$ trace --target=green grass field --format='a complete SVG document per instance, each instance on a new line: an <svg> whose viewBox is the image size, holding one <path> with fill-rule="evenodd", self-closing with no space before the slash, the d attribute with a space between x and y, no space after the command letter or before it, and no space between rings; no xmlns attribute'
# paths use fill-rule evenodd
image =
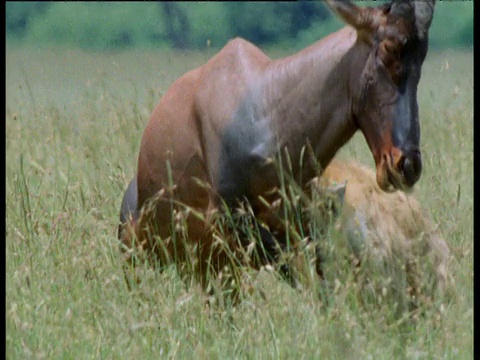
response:
<svg viewBox="0 0 480 360"><path fill-rule="evenodd" d="M205 311L202 295L197 287L186 288L173 269L160 274L148 268L140 269L144 280L135 291L128 292L123 278L121 257L116 236L119 207L125 186L135 172L139 143L143 129L158 98L178 76L206 61L211 55L203 53L170 53L139 51L99 54L70 51L8 48L6 56L6 355L8 359L46 358L51 359L122 358L161 359L331 359L473 359L473 52L430 53L424 65L418 96L421 118L424 171L414 193L438 224L453 253L452 270L457 293L450 299L428 308L415 324L393 319L387 302L379 311L366 311L352 298L353 284L340 277L329 304L322 306L312 291L296 291L270 273L262 271L253 282L266 293L266 300L254 292L226 316L220 311ZM362 135L358 133L337 156L356 159L373 167L373 159Z"/></svg>

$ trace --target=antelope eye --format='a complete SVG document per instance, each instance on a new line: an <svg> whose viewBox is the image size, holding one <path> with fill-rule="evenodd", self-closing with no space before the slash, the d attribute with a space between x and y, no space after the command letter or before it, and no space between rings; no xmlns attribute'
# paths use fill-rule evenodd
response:
<svg viewBox="0 0 480 360"><path fill-rule="evenodd" d="M380 42L378 49L378 54L381 61L387 66L396 61L400 61L401 55L402 55L403 45L398 41L391 39L385 39Z"/></svg>
<svg viewBox="0 0 480 360"><path fill-rule="evenodd" d="M377 52L377 57L381 64L387 71L394 83L398 84L400 83L404 73L404 66L401 59L401 53L403 46L400 44L396 44L389 40L383 40L379 45Z"/></svg>
<svg viewBox="0 0 480 360"><path fill-rule="evenodd" d="M396 44L393 40L387 39L383 41L382 42L383 50L390 55L396 58L398 58L400 54L401 47L397 42Z"/></svg>

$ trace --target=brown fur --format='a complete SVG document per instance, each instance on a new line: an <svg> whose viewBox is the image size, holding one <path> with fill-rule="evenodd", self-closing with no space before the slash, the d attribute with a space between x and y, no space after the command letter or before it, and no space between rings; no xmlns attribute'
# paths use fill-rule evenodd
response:
<svg viewBox="0 0 480 360"><path fill-rule="evenodd" d="M418 29L414 25L413 11L418 6L411 2L405 16L385 7L361 9L352 3L343 1L328 3L349 26L344 28L291 56L273 60L251 43L242 39L233 39L205 64L185 74L173 83L157 104L144 131L140 145L136 178L138 201L136 209L141 215L124 234L122 240L127 249L134 247L136 241L162 264L171 259L181 268L192 265L202 284L207 288L207 269L218 275L228 263L218 241L215 215L222 207L222 200L226 201L229 209L233 209L239 200L247 199L251 204L255 217L265 223L272 232L288 232L270 205L281 197L278 190L282 182L277 173L277 164L287 166L286 157L281 160L284 150L290 160L293 178L303 186L317 174L314 164L326 165L359 128L365 136L377 164L377 181L383 189L411 187L420 178L421 166L419 148L418 121L416 94L420 71L427 49L427 41L413 42L399 59L395 54L401 49L391 34L404 38L415 38ZM391 52L394 59L400 61L406 74L412 73L402 91L386 63L381 66L383 52ZM304 152L306 145L313 151Z"/></svg>

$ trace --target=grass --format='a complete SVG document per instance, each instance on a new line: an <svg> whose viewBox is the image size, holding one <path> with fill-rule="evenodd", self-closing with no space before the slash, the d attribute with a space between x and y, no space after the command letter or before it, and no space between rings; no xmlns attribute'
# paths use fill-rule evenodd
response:
<svg viewBox="0 0 480 360"><path fill-rule="evenodd" d="M392 318L391 303L383 303L378 312L362 309L354 297L355 285L350 278L346 260L339 256L326 264L337 277L329 306L322 306L313 291L296 291L267 271L261 271L254 279L254 286L265 291L266 299L254 293L227 315L221 311L205 311L202 295L197 287L186 287L172 268L160 274L147 267L140 269L144 281L132 292L128 292L123 277L121 256L116 238L116 227L122 194L135 169L140 138L150 113L160 96L177 77L208 59L209 54L193 53L132 52L97 54L70 51L9 48L6 55L6 352L8 359L39 358L85 359L90 358L165 358L188 359L245 358L249 359L328 358L372 359L381 358L436 359L473 358L473 52L429 53L423 69L419 93L424 171L416 189L416 195L440 228L453 253L452 271L458 294L438 307L425 308L425 315L414 324ZM360 132L338 154L373 166L373 159Z"/></svg>

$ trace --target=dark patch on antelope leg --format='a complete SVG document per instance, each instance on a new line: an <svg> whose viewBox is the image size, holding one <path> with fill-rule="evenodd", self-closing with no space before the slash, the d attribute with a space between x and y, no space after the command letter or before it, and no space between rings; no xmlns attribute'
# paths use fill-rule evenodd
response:
<svg viewBox="0 0 480 360"><path fill-rule="evenodd" d="M127 222L130 218L134 223L138 218L139 213L137 207L138 203L137 180L135 175L134 178L130 182L124 194L122 201L120 212L120 223L118 229L118 239L121 240L123 231L124 231Z"/></svg>

